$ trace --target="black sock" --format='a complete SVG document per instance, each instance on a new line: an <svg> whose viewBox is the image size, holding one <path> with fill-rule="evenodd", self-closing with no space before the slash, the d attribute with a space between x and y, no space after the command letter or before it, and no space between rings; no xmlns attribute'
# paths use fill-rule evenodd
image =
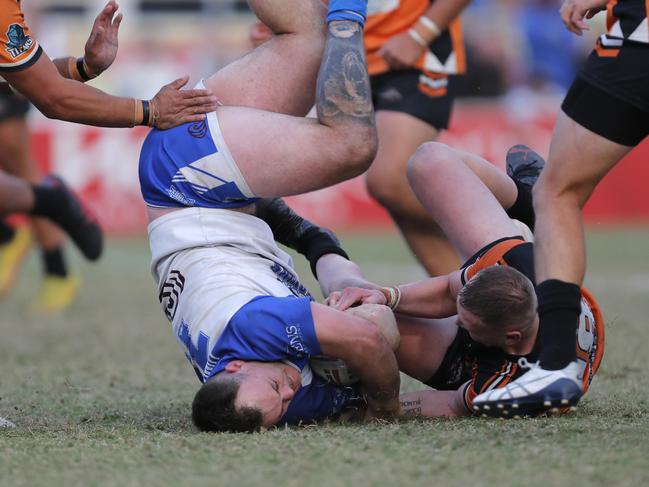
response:
<svg viewBox="0 0 649 487"><path fill-rule="evenodd" d="M280 198L260 199L257 203L257 216L268 224L273 233L275 240L299 252L309 260L313 274L317 280L316 264L320 257L329 253L334 253L342 256L348 260L348 257L334 233L325 228L319 227L296 213Z"/></svg>
<svg viewBox="0 0 649 487"><path fill-rule="evenodd" d="M539 360L543 368L549 370L560 370L576 359L576 346L578 321L581 310L581 291L578 285L554 279L542 281L537 287L538 305L538 313L540 319L538 341L540 348Z"/></svg>
<svg viewBox="0 0 649 487"><path fill-rule="evenodd" d="M518 192L517 198L512 207L506 210L509 217L516 219L526 224L533 232L535 223L535 216L534 212L531 188L515 179L512 179L516 185Z"/></svg>
<svg viewBox="0 0 649 487"><path fill-rule="evenodd" d="M11 226L7 224L4 220L0 220L0 245L5 244L11 241L15 234L15 229Z"/></svg>
<svg viewBox="0 0 649 487"><path fill-rule="evenodd" d="M44 270L46 274L51 276L66 277L68 274L62 247L56 247L55 249L47 251L43 250L42 255Z"/></svg>

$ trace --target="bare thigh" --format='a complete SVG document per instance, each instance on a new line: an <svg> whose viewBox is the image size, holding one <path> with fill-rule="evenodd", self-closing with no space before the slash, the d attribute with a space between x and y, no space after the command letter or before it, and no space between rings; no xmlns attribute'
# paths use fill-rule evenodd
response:
<svg viewBox="0 0 649 487"><path fill-rule="evenodd" d="M348 172L345 159L340 156L340 152L334 143L336 138L333 129L318 123L316 119L299 117L240 107L220 107L217 111L220 126L225 140L232 155L253 193L259 197L272 197L293 195L311 191L335 184L352 176Z"/></svg>
<svg viewBox="0 0 649 487"><path fill-rule="evenodd" d="M508 178L502 173L494 173L499 169L487 167L488 162L472 154L455 150L441 144L425 144L412 158L409 167L409 179L415 193L426 209L443 230L464 260L485 246L497 239L521 234L519 230L509 217L494 194L473 169L478 168L481 176L489 180L492 187L501 184L507 184L503 178Z"/></svg>
<svg viewBox="0 0 649 487"><path fill-rule="evenodd" d="M299 116L305 116L314 103L316 79L322 56L325 38L325 6L318 0L254 0L249 3L262 22L269 26L275 34L272 38L240 59L226 66L204 82L210 88L225 106L242 106Z"/></svg>

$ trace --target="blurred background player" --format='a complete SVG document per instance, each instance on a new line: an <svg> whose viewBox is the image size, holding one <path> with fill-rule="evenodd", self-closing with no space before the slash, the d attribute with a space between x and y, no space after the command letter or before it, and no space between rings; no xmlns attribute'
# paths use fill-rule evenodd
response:
<svg viewBox="0 0 649 487"><path fill-rule="evenodd" d="M379 144L377 156L367 174L366 184L369 192L391 215L414 254L430 275L441 275L457 268L459 262L454 250L439 228L417 200L407 182L406 167L409 158L421 144L436 139L441 131L448 127L454 97L453 76L465 73L465 56L460 22L458 15L470 0L403 0L399 2L380 0L369 0L367 25L364 37L376 115Z"/></svg>
<svg viewBox="0 0 649 487"><path fill-rule="evenodd" d="M39 294L35 304L36 309L44 311L60 311L68 307L73 301L77 293L79 285L78 277L69 273L64 253L64 235L61 230L48 220L43 218L30 218L35 239L40 249L43 268L43 278ZM17 96L0 95L0 168L33 184L41 183L42 177L31 157L29 135L26 117L29 107L27 100ZM27 225L21 225L15 228L4 219L0 219L0 299L6 295L15 283L20 266L32 243L31 233Z"/></svg>
<svg viewBox="0 0 649 487"><path fill-rule="evenodd" d="M649 4L641 0L613 0L608 6L607 33L602 35L565 97L555 126L547 165L534 192L534 202L537 218L537 241L535 255L537 275L540 323L540 365L499 392L476 397L477 407L493 410L508 407L515 401L535 410L560 401L576 405L582 394L575 352L576 330L580 308L580 290L585 274L585 252L584 231L581 211L598 184L619 161L649 134L649 33L648 26ZM579 36L589 27L583 21L607 7L607 0L566 0L561 9L561 17L567 29Z"/></svg>
<svg viewBox="0 0 649 487"><path fill-rule="evenodd" d="M0 51L0 73L17 89L33 100L48 116L99 125L132 127L140 124L170 127L182 122L202 119L204 112L212 108L215 100L204 90L181 92L177 91L186 81L177 81L170 87L165 87L152 101L140 101L111 97L93 88L69 80L84 82L99 75L113 63L118 49L118 33L122 18L115 0L110 0L96 18L82 58L61 58L50 61L36 40L31 37L18 2L11 0L1 0L0 41L3 47ZM12 95L3 82L4 89L0 101L0 166L6 171L31 183L38 183L41 177L30 159L29 139L25 117L28 107L27 101ZM55 226L44 220L35 220L34 225L37 240L42 249L45 277L37 303L37 308L54 311L63 309L71 303L78 289L78 278L69 275L62 251L63 235ZM26 228L14 229L4 221L0 221L0 297L7 293L14 282L18 268L29 247L29 237ZM24 198L29 199L28 188L23 189L2 176L0 180L0 192L22 191ZM0 214L7 213L7 207L0 204Z"/></svg>

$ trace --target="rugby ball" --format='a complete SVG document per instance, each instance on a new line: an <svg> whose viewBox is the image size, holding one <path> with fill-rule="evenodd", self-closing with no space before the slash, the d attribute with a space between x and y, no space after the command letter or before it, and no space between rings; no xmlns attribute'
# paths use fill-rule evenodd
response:
<svg viewBox="0 0 649 487"><path fill-rule="evenodd" d="M343 360L322 356L312 356L310 359L310 366L313 372L313 373L332 384L342 387L347 387L357 383L359 379L352 374Z"/></svg>

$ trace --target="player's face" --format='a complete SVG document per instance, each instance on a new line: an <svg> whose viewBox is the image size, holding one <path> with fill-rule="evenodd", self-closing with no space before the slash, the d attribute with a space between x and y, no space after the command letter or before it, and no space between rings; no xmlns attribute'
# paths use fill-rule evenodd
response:
<svg viewBox="0 0 649 487"><path fill-rule="evenodd" d="M500 333L487 327L479 317L466 309L458 302L457 307L458 314L456 324L467 331L473 340L483 345L491 347L501 347L503 344L503 338L502 333Z"/></svg>
<svg viewBox="0 0 649 487"><path fill-rule="evenodd" d="M288 365L277 362L248 362L241 368L241 372L246 374L246 378L241 382L235 403L236 407L248 406L258 409L262 412L264 427L270 427L276 424L286 412L292 399L301 386L300 375L298 371Z"/></svg>

